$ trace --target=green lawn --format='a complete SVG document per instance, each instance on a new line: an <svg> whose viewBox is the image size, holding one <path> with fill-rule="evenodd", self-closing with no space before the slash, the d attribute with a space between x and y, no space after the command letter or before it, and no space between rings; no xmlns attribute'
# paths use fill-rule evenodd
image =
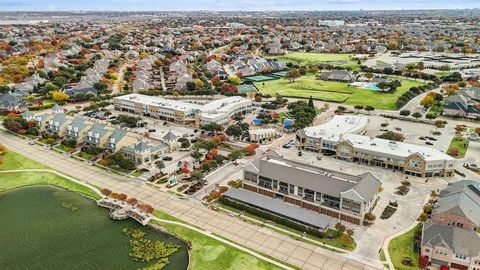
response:
<svg viewBox="0 0 480 270"><path fill-rule="evenodd" d="M191 250L189 251L191 256L191 269L203 269L216 270L233 269L237 270L264 269L281 269L273 265L263 261L255 257L230 246L222 243L219 241L183 227L159 222L154 222L164 227L182 239L191 243ZM168 218L168 216L163 215L162 218ZM158 212L154 213L157 217ZM179 220L174 218L174 220Z"/></svg>
<svg viewBox="0 0 480 270"><path fill-rule="evenodd" d="M4 155L4 160L3 164L0 164L0 171L4 170L27 169L47 169L47 167L43 165L18 154L7 149L7 152L5 156Z"/></svg>
<svg viewBox="0 0 480 270"><path fill-rule="evenodd" d="M468 145L468 140L464 138L459 138L453 137L451 142L449 146L449 149L453 147L455 147L459 149L459 153L458 156L453 156L456 158L461 158L465 157L467 151Z"/></svg>
<svg viewBox="0 0 480 270"><path fill-rule="evenodd" d="M94 198L100 198L100 196L90 189L49 172L10 172L8 173L0 173L0 192L3 191L19 187L35 185L52 185L61 187L76 192L82 193ZM0 171L10 170L31 169L49 169L45 166L11 151L7 151L2 165L0 163Z"/></svg>
<svg viewBox="0 0 480 270"><path fill-rule="evenodd" d="M454 72L448 71L440 71L436 72L433 74L439 77L448 76L452 74Z"/></svg>
<svg viewBox="0 0 480 270"><path fill-rule="evenodd" d="M69 151L73 149L73 148L67 146L63 144L58 144L60 145L53 147L55 148L63 151L68 153Z"/></svg>
<svg viewBox="0 0 480 270"><path fill-rule="evenodd" d="M393 93L383 93L376 91L357 88L352 87L348 87L348 83L336 82L329 82L320 80L316 80L314 74L308 74L296 80L295 82L291 83L286 79L273 80L255 84L262 94L269 94L273 96L277 94L287 97L309 98L311 96L316 99L333 102L345 103L351 105L371 105L378 109L395 110L397 98L406 92L412 87L421 85L422 83L412 80L400 79L402 85Z"/></svg>
<svg viewBox="0 0 480 270"><path fill-rule="evenodd" d="M414 233L417 228L422 228L420 223L417 227L406 233L391 240L388 247L389 254L393 264L397 270L419 270L418 261L419 253L414 251ZM409 257L413 262L415 266L404 266L401 262L404 257Z"/></svg>
<svg viewBox="0 0 480 270"><path fill-rule="evenodd" d="M295 52L290 52L286 55L274 56L267 56L267 58L272 58L286 62L290 62L294 64L305 66L312 66L322 64L329 64L334 66L349 67L354 71L359 71L360 67L356 61L351 60L351 54L343 54L321 53Z"/></svg>

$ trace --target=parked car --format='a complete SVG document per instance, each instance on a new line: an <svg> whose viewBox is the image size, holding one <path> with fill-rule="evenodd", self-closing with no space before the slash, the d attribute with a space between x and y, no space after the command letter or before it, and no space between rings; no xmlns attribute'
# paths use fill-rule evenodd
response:
<svg viewBox="0 0 480 270"><path fill-rule="evenodd" d="M169 156L166 156L162 158L162 160L167 161L172 161L173 159L173 158Z"/></svg>
<svg viewBox="0 0 480 270"><path fill-rule="evenodd" d="M208 181L204 179L202 179L201 182L203 185L208 185Z"/></svg>
<svg viewBox="0 0 480 270"><path fill-rule="evenodd" d="M195 128L194 133L197 133L198 131L198 129L196 129Z"/></svg>
<svg viewBox="0 0 480 270"><path fill-rule="evenodd" d="M286 149L288 149L292 146L288 144L284 144L282 147Z"/></svg>
<svg viewBox="0 0 480 270"><path fill-rule="evenodd" d="M395 130L399 131L403 131L402 130L400 127L396 127Z"/></svg>
<svg viewBox="0 0 480 270"><path fill-rule="evenodd" d="M293 145L295 144L295 140L290 140L288 143L288 144Z"/></svg>
<svg viewBox="0 0 480 270"><path fill-rule="evenodd" d="M29 140L28 143L30 145L35 145L35 142L33 140Z"/></svg>
<svg viewBox="0 0 480 270"><path fill-rule="evenodd" d="M426 140L426 138L422 136L423 137L419 137L420 140Z"/></svg>
<svg viewBox="0 0 480 270"><path fill-rule="evenodd" d="M156 132L156 129L148 129L149 132Z"/></svg>
<svg viewBox="0 0 480 270"><path fill-rule="evenodd" d="M317 158L316 156L317 160L321 160L321 156L317 156Z"/></svg>
<svg viewBox="0 0 480 270"><path fill-rule="evenodd" d="M433 145L433 143L428 141L426 141L425 144L428 145Z"/></svg>
<svg viewBox="0 0 480 270"><path fill-rule="evenodd" d="M298 154L298 156L302 156L303 155L301 151L299 151Z"/></svg>
<svg viewBox="0 0 480 270"><path fill-rule="evenodd" d="M383 128L381 129L380 130L380 131L385 132L389 131L388 130L388 129Z"/></svg>

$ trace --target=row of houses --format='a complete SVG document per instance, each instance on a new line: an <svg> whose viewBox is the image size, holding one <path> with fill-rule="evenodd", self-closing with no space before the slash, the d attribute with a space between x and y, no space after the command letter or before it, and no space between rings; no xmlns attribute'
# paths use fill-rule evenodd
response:
<svg viewBox="0 0 480 270"><path fill-rule="evenodd" d="M472 180L464 180L454 183L450 183L447 188L441 191L438 197L438 200L433 209L430 222L423 222L421 245L421 260L425 261L429 267L435 268L447 268L465 270L480 270L480 237L478 233L480 226L480 183Z"/></svg>
<svg viewBox="0 0 480 270"><path fill-rule="evenodd" d="M384 168L402 172L406 174L421 177L426 177L439 176L446 177L453 176L456 164L455 159L437 149L426 146L394 141L361 135L365 132L367 124L369 120L366 116L344 116L336 115L328 122L318 126L310 127L297 131L296 137L300 149L315 152L327 152L335 155L337 158L353 162L361 163L373 166L379 166Z"/></svg>
<svg viewBox="0 0 480 270"><path fill-rule="evenodd" d="M77 144L83 146L93 146L103 148L108 153L115 153L120 152L127 158L135 162L138 167L144 167L150 165L157 157L176 150L178 146L177 136L170 131L163 137L162 142L154 143L145 141L138 135L120 128L116 128L112 126L99 123L92 122L79 117L73 117L64 113L62 108L58 105L53 107L51 112L47 112L36 115L28 110L21 114L26 121L35 121L37 130L42 134L54 134L58 136L62 139L72 139L76 140Z"/></svg>

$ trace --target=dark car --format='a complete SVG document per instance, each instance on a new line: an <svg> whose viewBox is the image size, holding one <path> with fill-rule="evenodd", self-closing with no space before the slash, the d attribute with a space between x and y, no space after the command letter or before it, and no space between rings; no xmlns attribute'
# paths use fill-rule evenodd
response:
<svg viewBox="0 0 480 270"><path fill-rule="evenodd" d="M194 133L197 133L198 131L198 129L196 129L195 128Z"/></svg>
<svg viewBox="0 0 480 270"><path fill-rule="evenodd" d="M282 147L286 149L288 149L292 146L288 144L284 144Z"/></svg>
<svg viewBox="0 0 480 270"><path fill-rule="evenodd" d="M302 156L302 152L300 150L298 153L298 156Z"/></svg>
<svg viewBox="0 0 480 270"><path fill-rule="evenodd" d="M173 158L169 156L166 156L162 158L162 160L167 161L172 161L173 159Z"/></svg>
<svg viewBox="0 0 480 270"><path fill-rule="evenodd" d="M420 140L426 140L426 138L422 136L423 137L419 137Z"/></svg>
<svg viewBox="0 0 480 270"><path fill-rule="evenodd" d="M433 143L428 141L426 141L425 144L428 145L433 145Z"/></svg>
<svg viewBox="0 0 480 270"><path fill-rule="evenodd" d="M156 132L156 129L148 129L149 132Z"/></svg>

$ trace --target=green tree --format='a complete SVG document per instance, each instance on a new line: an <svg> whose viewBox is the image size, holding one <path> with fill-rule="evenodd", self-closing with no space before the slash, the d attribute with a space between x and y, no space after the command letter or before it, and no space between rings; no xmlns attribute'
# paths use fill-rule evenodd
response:
<svg viewBox="0 0 480 270"><path fill-rule="evenodd" d="M314 100L313 102L313 98L311 95L308 102L308 105L310 108L315 109Z"/></svg>
<svg viewBox="0 0 480 270"><path fill-rule="evenodd" d="M227 135L236 137L237 138L241 136L243 132L242 128L240 126L236 125L231 125L229 126L228 126L225 132Z"/></svg>
<svg viewBox="0 0 480 270"><path fill-rule="evenodd" d="M299 70L295 68L292 68L288 70L285 77L290 81L288 82L295 82L296 79L300 77L300 73Z"/></svg>
<svg viewBox="0 0 480 270"><path fill-rule="evenodd" d="M203 154L198 151L195 151L191 153L192 158L193 158L198 161L203 157Z"/></svg>

